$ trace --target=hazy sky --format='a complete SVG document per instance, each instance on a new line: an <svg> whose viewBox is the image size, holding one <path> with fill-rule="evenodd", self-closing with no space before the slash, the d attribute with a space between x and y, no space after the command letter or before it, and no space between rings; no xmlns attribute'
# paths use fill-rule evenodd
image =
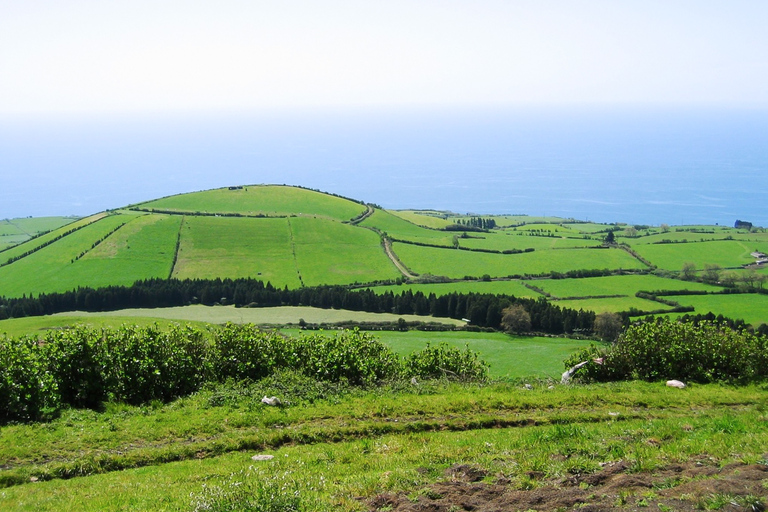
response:
<svg viewBox="0 0 768 512"><path fill-rule="evenodd" d="M355 0L218 0L214 1L178 0L0 0L0 115L35 113L94 113L325 106L610 103L670 103L768 105L768 2L764 0L571 0L493 1Z"/></svg>

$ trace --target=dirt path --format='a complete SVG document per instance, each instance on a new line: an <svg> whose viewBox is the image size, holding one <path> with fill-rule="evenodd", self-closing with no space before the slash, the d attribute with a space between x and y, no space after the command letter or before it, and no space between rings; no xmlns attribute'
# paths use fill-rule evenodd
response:
<svg viewBox="0 0 768 512"><path fill-rule="evenodd" d="M402 263L397 257L392 249L390 240L386 237L382 237L383 242L385 251L387 255L393 263L403 275L405 277L409 279L415 279L417 276L411 273Z"/></svg>

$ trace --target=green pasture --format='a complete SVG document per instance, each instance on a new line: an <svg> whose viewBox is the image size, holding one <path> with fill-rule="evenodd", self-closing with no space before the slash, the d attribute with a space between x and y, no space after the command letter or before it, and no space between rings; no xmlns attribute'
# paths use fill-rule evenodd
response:
<svg viewBox="0 0 768 512"><path fill-rule="evenodd" d="M523 224L530 224L557 225L569 219L565 219L560 217L533 216L523 215L478 215L484 218L490 218L494 220L499 228L503 228L513 226L517 226ZM471 214L468 216L479 216Z"/></svg>
<svg viewBox="0 0 768 512"><path fill-rule="evenodd" d="M173 277L181 279L190 278L239 278L250 277L262 280L278 287L298 288L300 284L291 243L291 234L288 218L247 218L184 216L179 251Z"/></svg>
<svg viewBox="0 0 768 512"><path fill-rule="evenodd" d="M192 318L182 319L165 318L159 316L143 315L144 310L135 309L129 310L99 314L83 312L71 312L52 315L28 317L0 320L0 336L17 337L40 334L48 330L72 328L78 326L85 326L91 328L117 328L124 325L128 325L144 327L152 325L157 325L164 329L181 322L201 328L209 327L210 323Z"/></svg>
<svg viewBox="0 0 768 512"><path fill-rule="evenodd" d="M395 279L402 276L384 252L379 235L372 231L361 227L318 219L300 217L289 219L297 265L305 286L314 286L322 284L347 284Z"/></svg>
<svg viewBox="0 0 768 512"><path fill-rule="evenodd" d="M425 247L394 242L393 247L400 260L411 270L420 274L430 274L452 278L461 278L465 276L481 276L487 273L493 277L514 275L541 274L554 271L559 272L586 269L631 269L646 268L643 264L624 251L616 249L579 249L545 250L528 253L507 255Z"/></svg>
<svg viewBox="0 0 768 512"><path fill-rule="evenodd" d="M34 217L7 219L0 220L0 236L8 235L21 234L31 237L43 232L51 231L71 223L79 219L79 217L68 217L55 216L51 217Z"/></svg>
<svg viewBox="0 0 768 512"><path fill-rule="evenodd" d="M424 228L404 219L397 215L388 211L376 209L374 213L359 224L365 227L373 227L379 230L387 233L390 237L431 244L448 246L452 246L453 236L459 233L442 231Z"/></svg>
<svg viewBox="0 0 768 512"><path fill-rule="evenodd" d="M22 234L6 234L4 235L0 235L0 253L5 250L29 240L29 236ZM4 255L0 254L0 261L4 260L3 256Z"/></svg>
<svg viewBox="0 0 768 512"><path fill-rule="evenodd" d="M585 297L611 295L623 295L634 296L637 291L676 290L707 291L716 291L721 289L720 287L699 283L666 278L648 274L638 275L609 276L577 279L543 279L530 282L555 297L563 298L572 297Z"/></svg>
<svg viewBox="0 0 768 512"><path fill-rule="evenodd" d="M184 212L227 213L238 213L248 215L286 216L293 215L326 217L342 221L352 219L365 211L366 207L352 201L323 193L295 187L272 185L251 185L235 190L224 188L172 196L136 205L142 208L169 210Z"/></svg>
<svg viewBox="0 0 768 512"><path fill-rule="evenodd" d="M621 234L617 234L621 241L633 246L640 245L657 244L665 240L669 240L673 242L685 243L732 239L748 243L753 242L759 243L768 241L768 233L750 233L736 230L732 228L712 227L713 233L704 233L685 231L679 231L671 230L667 232L655 232L651 234L634 238L627 238L621 237Z"/></svg>
<svg viewBox="0 0 768 512"><path fill-rule="evenodd" d="M436 296L440 296L455 293L471 293L511 295L517 297L525 297L538 298L540 294L524 286L520 280L501 280L497 281L463 281L447 283L410 284L392 285L371 287L370 289L379 294L390 292L398 294L409 290L413 292L419 291L427 295L434 293Z"/></svg>
<svg viewBox="0 0 768 512"><path fill-rule="evenodd" d="M721 314L732 319L741 319L756 327L763 323L768 323L768 295L756 294L730 294L726 295L682 296L671 298L685 306L693 306L695 310L694 314L706 314L710 312L716 315Z"/></svg>
<svg viewBox="0 0 768 512"><path fill-rule="evenodd" d="M580 233L593 234L596 236L602 237L605 235L604 231L612 226L608 224L604 224L585 222L578 222L576 223L570 223L564 224L564 227L568 227Z"/></svg>
<svg viewBox="0 0 768 512"><path fill-rule="evenodd" d="M68 224L27 242L16 246L0 253L0 266L10 259L18 256L36 248L52 240L66 232L72 229L84 226L100 220L109 214L104 212L83 218Z"/></svg>
<svg viewBox="0 0 768 512"><path fill-rule="evenodd" d="M450 225L453 225L452 214L441 212L424 211L414 210L386 210L390 213L400 218L416 225L438 230Z"/></svg>
<svg viewBox="0 0 768 512"><path fill-rule="evenodd" d="M639 298L632 296L627 297L578 299L552 301L552 303L561 307L577 310L593 311L598 314L605 312L614 312L616 313L628 311L632 308L642 311L668 310L672 307L653 301Z"/></svg>
<svg viewBox="0 0 768 512"><path fill-rule="evenodd" d="M530 377L559 379L564 369L563 362L574 353L589 346L590 341L551 337L531 337L515 336L499 333L445 332L413 331L402 332L390 331L376 332L375 336L392 348L397 354L406 355L422 349L429 343L433 346L442 343L461 349L468 347L479 354L490 366L490 374L492 378L517 378Z"/></svg>
<svg viewBox="0 0 768 512"><path fill-rule="evenodd" d="M554 237L534 236L521 232L493 231L489 233L468 233L469 237L463 239L460 235L458 239L460 247L486 249L499 251L516 249L523 250L530 248L541 250L596 247L602 245L602 240L565 238L561 236Z"/></svg>
<svg viewBox="0 0 768 512"><path fill-rule="evenodd" d="M110 215L75 232L32 254L0 268L0 295L12 297L30 294L67 291L82 286L128 285L139 279L157 277L164 278L168 277L175 247L175 236L169 235L178 231L179 218L166 216L148 218L132 215ZM105 245L92 248L93 243L101 239L127 220L129 222L101 243ZM134 231L133 222L142 228ZM84 251L86 256L74 261Z"/></svg>
<svg viewBox="0 0 768 512"><path fill-rule="evenodd" d="M724 268L737 267L755 262L755 259L749 255L756 250L768 253L768 242L748 242L736 240L724 240L722 241L696 242L665 244L637 245L633 248L643 257L659 268L667 270L680 271L685 263L693 263L698 270L703 270L706 264L715 264Z"/></svg>

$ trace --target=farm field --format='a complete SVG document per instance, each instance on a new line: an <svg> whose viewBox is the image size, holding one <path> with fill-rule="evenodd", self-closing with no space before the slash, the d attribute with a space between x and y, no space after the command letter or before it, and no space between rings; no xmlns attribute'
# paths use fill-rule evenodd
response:
<svg viewBox="0 0 768 512"><path fill-rule="evenodd" d="M451 217L453 214L449 212L440 212L412 210L387 210L388 212L416 225L434 229L440 229L453 224Z"/></svg>
<svg viewBox="0 0 768 512"><path fill-rule="evenodd" d="M295 260L291 248L291 233L288 219L268 219L184 216L176 265L172 276L179 279L192 278L228 278L251 277L272 283L274 286L295 288L300 286Z"/></svg>
<svg viewBox="0 0 768 512"><path fill-rule="evenodd" d="M20 296L24 294L73 290L79 286L128 285L139 279L154 277L168 278L174 251L175 238L155 237L156 232L177 230L176 219L160 217L146 220L135 216L111 215L89 225L53 243L48 247L0 268L0 296ZM121 239L120 230L127 228L132 222L149 223L146 227L116 245L111 245L111 238ZM103 249L100 245L92 249L94 240L100 240L108 236ZM128 243L134 243L133 249Z"/></svg>
<svg viewBox="0 0 768 512"><path fill-rule="evenodd" d="M734 240L724 240L722 241L696 242L669 244L637 245L633 248L643 257L661 269L680 271L685 263L693 263L697 269L702 270L706 264L718 265L724 268L739 267L746 264L754 263L755 259L750 254L756 250L768 252L768 241L759 243Z"/></svg>
<svg viewBox="0 0 768 512"><path fill-rule="evenodd" d="M452 247L453 236L457 233L424 228L402 218L391 212L377 209L372 215L361 222L360 225L366 227L373 227L379 230L387 233L390 237L435 245L442 245L448 247Z"/></svg>
<svg viewBox="0 0 768 512"><path fill-rule="evenodd" d="M0 251L26 241L33 237L45 232L60 228L79 219L76 217L29 217L25 218L20 218L0 220Z"/></svg>
<svg viewBox="0 0 768 512"><path fill-rule="evenodd" d="M601 298L575 299L553 301L553 304L563 307L578 310L593 311L598 314L605 312L611 312L615 313L626 312L633 308L642 311L668 310L672 307L656 302L631 296L629 297Z"/></svg>
<svg viewBox="0 0 768 512"><path fill-rule="evenodd" d="M224 188L172 196L135 205L141 208L187 212L224 213L237 213L247 215L288 216L293 215L325 217L341 221L349 220L361 214L366 210L365 206L346 199L302 188L274 185L269 186L257 185L251 185L235 190Z"/></svg>
<svg viewBox="0 0 768 512"><path fill-rule="evenodd" d="M716 315L720 314L733 319L741 319L756 327L763 323L768 324L768 295L748 294L732 294L726 295L686 296L672 297L683 306L694 306L696 314L706 314L711 312Z"/></svg>
<svg viewBox="0 0 768 512"><path fill-rule="evenodd" d="M567 238L557 237L533 236L521 233L515 233L506 231L486 233L470 233L471 237L465 238L458 237L459 246L466 248L476 248L501 251L506 250L524 250L530 248L537 250L543 250L598 247L602 244L601 240Z"/></svg>
<svg viewBox="0 0 768 512"><path fill-rule="evenodd" d="M304 285L315 286L322 284L351 284L357 282L363 283L381 280L390 280L400 277L400 273L386 255L382 247L380 237L372 231L347 224L307 218L295 218L289 220L296 260Z"/></svg>
<svg viewBox="0 0 768 512"><path fill-rule="evenodd" d="M399 258L410 270L420 274L430 274L452 278L461 278L465 276L481 276L488 273L491 277L500 277L514 275L536 275L553 271L562 272L584 269L633 269L646 268L643 264L624 251L616 249L580 249L537 251L529 253L505 255L415 246L401 243L394 243L393 247Z"/></svg>
<svg viewBox="0 0 768 512"><path fill-rule="evenodd" d="M637 291L680 290L703 291L717 291L723 288L706 284L665 278L653 275L626 275L622 276L608 276L574 279L543 279L530 282L556 298L604 296L609 295L621 295L634 296Z"/></svg>
<svg viewBox="0 0 768 512"><path fill-rule="evenodd" d="M479 293L512 295L518 297L525 297L538 298L540 294L524 286L520 280L501 280L497 281L463 281L448 283L416 284L409 284L378 286L369 288L378 294L390 292L398 294L404 291L410 290L414 292L420 291L426 295L433 293L437 296L446 295L452 293Z"/></svg>
<svg viewBox="0 0 768 512"><path fill-rule="evenodd" d="M260 395L273 393L268 382L246 394L221 388L163 405L150 407L108 406L103 414L86 410L65 410L62 417L44 425L11 425L2 427L1 461L14 460L13 470L5 470L5 485L40 474L40 481L7 487L0 494L0 508L7 510L197 510L229 495L234 502L263 495L314 510L391 510L391 505L457 503L471 495L506 504L506 508L526 510L536 506L554 510L568 502L622 509L692 510L722 502L763 503L768 476L764 466L768 429L764 420L764 392L760 387L695 386L681 392L653 382L548 388L535 382L530 391L517 384L496 384L488 386L424 385L416 389L394 389L337 395L332 399L273 409L258 403ZM71 471L71 479L55 479L56 471ZM252 455L273 455L272 460L254 461Z"/></svg>

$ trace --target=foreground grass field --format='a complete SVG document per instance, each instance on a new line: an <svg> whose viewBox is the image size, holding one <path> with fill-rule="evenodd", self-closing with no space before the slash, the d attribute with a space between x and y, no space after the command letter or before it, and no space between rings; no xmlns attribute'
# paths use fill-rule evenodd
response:
<svg viewBox="0 0 768 512"><path fill-rule="evenodd" d="M275 409L259 403L262 394L287 393L274 382L247 388L220 387L164 406L142 407L108 406L104 413L71 410L49 424L2 426L0 479L6 487L0 494L0 509L9 510L201 510L230 501L242 507L248 498L263 507L280 502L301 506L303 510L406 510L405 506L460 507L470 499L509 500L504 510L566 510L591 504L614 510L726 510L729 502L760 506L768 488L765 448L768 438L765 391L762 387L693 386L685 390L668 389L659 383L629 383L572 387L535 385L529 390L516 383L474 386L434 384L358 392L331 392L328 399L306 401L295 388L295 405ZM252 455L274 455L274 459L254 462Z"/></svg>

